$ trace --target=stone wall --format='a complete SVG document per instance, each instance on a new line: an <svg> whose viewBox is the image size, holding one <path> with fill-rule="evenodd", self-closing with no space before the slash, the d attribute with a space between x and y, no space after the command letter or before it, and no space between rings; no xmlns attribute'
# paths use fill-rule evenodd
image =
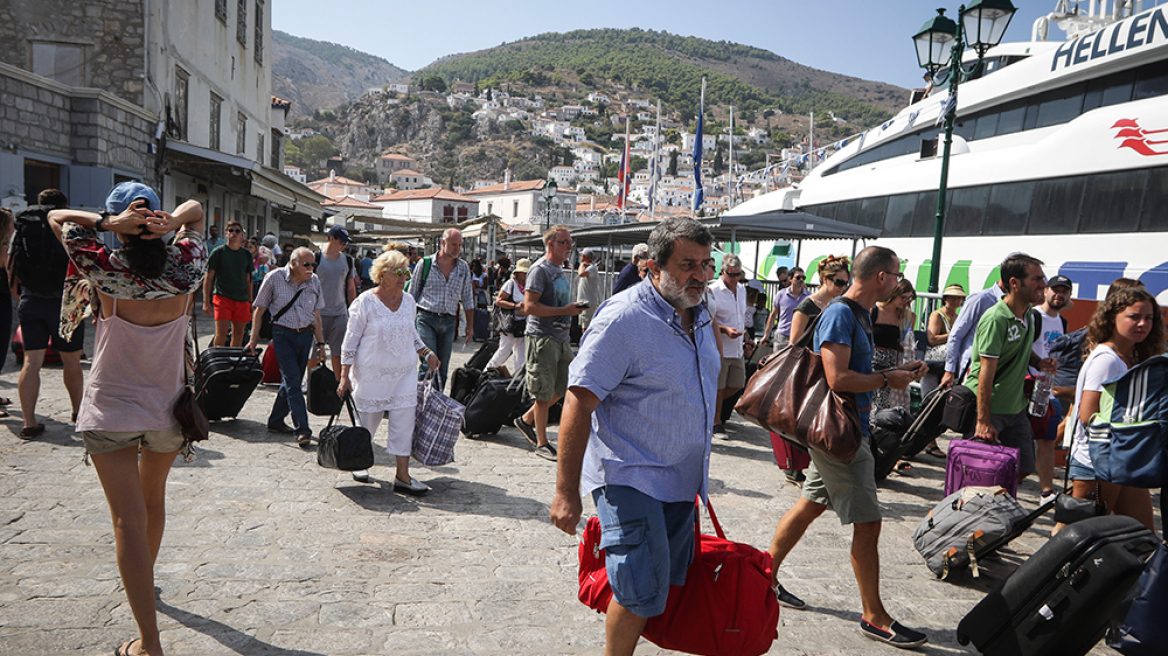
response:
<svg viewBox="0 0 1168 656"><path fill-rule="evenodd" d="M143 105L143 83L145 52L145 35L143 3L118 0L10 0L0 3L0 25L4 26L5 38L0 39L0 62L31 71L31 43L40 41L83 46L85 64L83 86L101 89L138 105Z"/></svg>

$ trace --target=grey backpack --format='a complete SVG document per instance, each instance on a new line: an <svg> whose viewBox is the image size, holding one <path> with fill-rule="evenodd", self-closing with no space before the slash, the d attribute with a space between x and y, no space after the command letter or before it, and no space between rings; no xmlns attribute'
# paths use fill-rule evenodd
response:
<svg viewBox="0 0 1168 656"><path fill-rule="evenodd" d="M945 579L953 572L969 565L975 577L979 576L977 558L991 552L1013 533L1016 525L1022 525L1029 515L1004 488L970 486L955 492L944 499L922 520L913 534L913 544L924 558L928 567L938 578Z"/></svg>

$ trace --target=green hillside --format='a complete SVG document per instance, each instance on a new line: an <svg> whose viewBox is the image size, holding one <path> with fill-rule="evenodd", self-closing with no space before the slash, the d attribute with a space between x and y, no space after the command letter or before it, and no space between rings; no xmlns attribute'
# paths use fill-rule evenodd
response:
<svg viewBox="0 0 1168 656"><path fill-rule="evenodd" d="M774 93L749 84L731 75L714 72L701 65L703 61L755 66L791 63L773 53L744 45L673 35L662 31L599 29L543 34L521 41L435 63L419 71L414 79L437 74L449 81L459 79L490 87L504 81L520 82L538 86L554 77L556 71L573 71L584 85L596 77L627 85L633 85L671 105L682 116L695 116L699 100L702 76L707 77L707 104L734 105L746 113L772 108L795 114L835 112L837 116L856 124L871 125L886 119L890 114L874 105L837 93L816 89L804 80L792 81L791 86Z"/></svg>
<svg viewBox="0 0 1168 656"><path fill-rule="evenodd" d="M380 66L393 66L389 61L381 57L369 54L344 45L295 36L278 30L273 30L273 39L280 43L306 52L313 55L330 64L351 68L355 65Z"/></svg>

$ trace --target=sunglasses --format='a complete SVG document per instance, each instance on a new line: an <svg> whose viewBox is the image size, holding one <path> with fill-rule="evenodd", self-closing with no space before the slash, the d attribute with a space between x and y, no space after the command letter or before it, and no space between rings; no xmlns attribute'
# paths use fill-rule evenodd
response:
<svg viewBox="0 0 1168 656"><path fill-rule="evenodd" d="M849 284L848 280L833 279L831 280L837 288L841 288L845 287Z"/></svg>
<svg viewBox="0 0 1168 656"><path fill-rule="evenodd" d="M226 233L242 233L242 230L237 228L228 228Z"/></svg>
<svg viewBox="0 0 1168 656"><path fill-rule="evenodd" d="M883 272L891 276L895 276L898 281L903 280L904 278L904 273L901 272L897 273L887 272Z"/></svg>
<svg viewBox="0 0 1168 656"><path fill-rule="evenodd" d="M724 275L731 278L738 278L742 276L744 274L741 272L724 272Z"/></svg>
<svg viewBox="0 0 1168 656"><path fill-rule="evenodd" d="M399 268L391 271L399 278L403 277L407 277L411 275L410 269L405 268Z"/></svg>
<svg viewBox="0 0 1168 656"><path fill-rule="evenodd" d="M801 275L793 277L795 280L799 280L802 281L806 279L806 276L802 275Z"/></svg>
<svg viewBox="0 0 1168 656"><path fill-rule="evenodd" d="M564 245L571 245L574 243L572 239L567 239L565 240L553 240L555 244L556 243Z"/></svg>
<svg viewBox="0 0 1168 656"><path fill-rule="evenodd" d="M315 266L315 261L306 261L302 262L299 262L300 266L303 267L310 268L314 268Z"/></svg>

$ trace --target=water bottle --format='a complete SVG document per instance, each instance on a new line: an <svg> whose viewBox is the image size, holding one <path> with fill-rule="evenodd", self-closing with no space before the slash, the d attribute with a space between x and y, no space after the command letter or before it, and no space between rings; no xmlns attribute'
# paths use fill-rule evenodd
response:
<svg viewBox="0 0 1168 656"><path fill-rule="evenodd" d="M1033 392L1029 406L1029 415L1039 417L1045 415L1051 397L1052 385L1052 378L1047 372L1039 371L1035 376L1035 380Z"/></svg>

